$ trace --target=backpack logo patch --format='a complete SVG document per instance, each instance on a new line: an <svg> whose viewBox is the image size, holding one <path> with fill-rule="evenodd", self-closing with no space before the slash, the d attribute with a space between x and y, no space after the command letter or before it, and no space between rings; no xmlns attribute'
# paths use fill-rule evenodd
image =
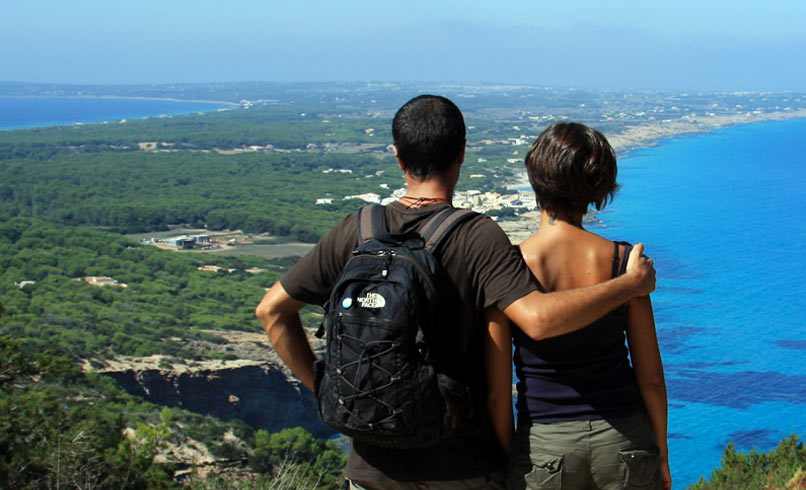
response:
<svg viewBox="0 0 806 490"><path fill-rule="evenodd" d="M384 297L377 293L371 292L362 297L360 296L356 298L356 299L361 307L367 309L379 309L385 307L386 301Z"/></svg>

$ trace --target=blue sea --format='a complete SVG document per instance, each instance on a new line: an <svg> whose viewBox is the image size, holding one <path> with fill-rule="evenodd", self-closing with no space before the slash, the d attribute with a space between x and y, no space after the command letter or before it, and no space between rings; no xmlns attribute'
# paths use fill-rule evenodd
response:
<svg viewBox="0 0 806 490"><path fill-rule="evenodd" d="M683 488L719 466L724 447L731 440L740 450L769 450L787 435L806 436L806 280L806 254L803 250L806 235L806 120L793 120L724 128L713 133L668 140L655 147L630 152L619 160L619 181L622 187L604 213L602 226L591 230L607 237L645 243L646 253L654 258L658 275L658 289L652 296L669 394L670 459L675 488Z"/></svg>
<svg viewBox="0 0 806 490"><path fill-rule="evenodd" d="M225 103L167 100L159 99L105 98L63 97L0 97L0 130L4 130L83 123L92 123L149 117L167 116L201 112L209 112L233 106Z"/></svg>

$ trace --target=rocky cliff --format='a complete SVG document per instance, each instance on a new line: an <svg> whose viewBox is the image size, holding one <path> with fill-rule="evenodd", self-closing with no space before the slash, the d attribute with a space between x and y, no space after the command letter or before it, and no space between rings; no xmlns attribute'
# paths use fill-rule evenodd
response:
<svg viewBox="0 0 806 490"><path fill-rule="evenodd" d="M317 436L326 437L334 433L319 420L314 395L298 381L277 358L264 335L238 332L210 332L223 338L225 342L214 344L208 347L215 350L223 350L246 358L232 361L181 362L160 356L141 358L120 358L113 361L105 361L98 371L113 378L130 393L141 396L150 402L173 407L181 407L194 412L211 415L222 420L239 419L252 426L274 432L289 427L301 426Z"/></svg>

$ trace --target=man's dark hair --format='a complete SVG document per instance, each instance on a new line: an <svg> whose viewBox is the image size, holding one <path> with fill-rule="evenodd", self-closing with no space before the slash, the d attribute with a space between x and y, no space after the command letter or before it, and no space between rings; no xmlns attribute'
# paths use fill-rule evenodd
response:
<svg viewBox="0 0 806 490"><path fill-rule="evenodd" d="M601 210L613 196L618 187L616 182L617 168L615 152L603 134L582 124L574 123L554 123L544 130L532 144L525 158L525 164L530 183L536 194L539 207L550 212L586 212L589 205L593 205L597 210Z"/></svg>
<svg viewBox="0 0 806 490"><path fill-rule="evenodd" d="M423 180L447 170L460 156L465 144L466 131L463 117L458 107L446 97L431 95L422 95L410 100L398 110L394 118L392 128L393 139L400 158L409 173L418 179Z"/></svg>

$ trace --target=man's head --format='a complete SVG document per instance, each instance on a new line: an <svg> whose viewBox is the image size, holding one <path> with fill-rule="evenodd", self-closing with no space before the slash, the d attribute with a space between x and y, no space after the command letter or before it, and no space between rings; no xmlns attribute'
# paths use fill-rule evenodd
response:
<svg viewBox="0 0 806 490"><path fill-rule="evenodd" d="M430 95L421 95L409 101L397 111L393 121L392 131L398 159L403 163L407 172L419 180L425 180L447 170L463 156L466 132L463 117L458 107L446 97Z"/></svg>

